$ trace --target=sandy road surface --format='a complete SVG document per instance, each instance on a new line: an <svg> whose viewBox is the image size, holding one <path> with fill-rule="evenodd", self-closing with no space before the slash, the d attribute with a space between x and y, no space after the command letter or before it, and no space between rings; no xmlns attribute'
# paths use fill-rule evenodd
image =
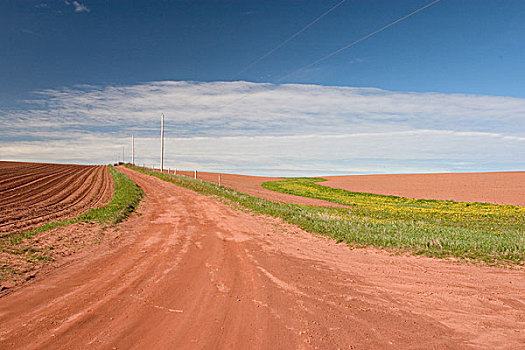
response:
<svg viewBox="0 0 525 350"><path fill-rule="evenodd" d="M124 169L147 192L138 215L121 224L119 244L103 244L45 275L39 275L29 284L0 299L0 348L5 349L360 349L525 349L525 271L467 265L419 257L392 256L378 250L349 248L284 225L279 225L277 220L236 211L211 199L153 178Z"/></svg>
<svg viewBox="0 0 525 350"><path fill-rule="evenodd" d="M330 176L324 178L329 180L318 184L358 192L365 192L414 198L450 200L472 202L482 202L498 204L507 204L525 206L525 171L519 172L464 173L420 174L369 175Z"/></svg>

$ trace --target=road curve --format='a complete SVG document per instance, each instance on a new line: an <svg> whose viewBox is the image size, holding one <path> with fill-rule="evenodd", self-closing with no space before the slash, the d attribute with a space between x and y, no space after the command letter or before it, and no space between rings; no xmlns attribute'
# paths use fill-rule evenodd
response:
<svg viewBox="0 0 525 350"><path fill-rule="evenodd" d="M26 286L0 298L0 349L340 349L520 349L525 343L525 273L523 269L506 269L475 266L413 256L393 256L376 249L352 249L328 239L311 235L273 219L234 210L212 199L127 169L122 169L142 187L147 195L140 207L140 213L121 225L118 233L122 238L112 244L102 244L47 274L38 276Z"/></svg>

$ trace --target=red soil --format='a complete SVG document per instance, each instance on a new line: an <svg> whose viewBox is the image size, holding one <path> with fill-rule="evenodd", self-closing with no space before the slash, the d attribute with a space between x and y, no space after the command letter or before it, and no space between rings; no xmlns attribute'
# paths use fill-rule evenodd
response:
<svg viewBox="0 0 525 350"><path fill-rule="evenodd" d="M108 241L45 275L39 274L30 283L0 299L0 349L344 349L523 349L525 342L525 272L522 268L510 269L454 263L450 261L410 256L393 256L376 249L352 249L331 240L309 234L271 218L234 210L210 198L128 169L122 169L144 189L146 196L139 209L140 213L118 226L121 239Z"/></svg>
<svg viewBox="0 0 525 350"><path fill-rule="evenodd" d="M525 171L519 172L468 173L418 174L371 175L329 176L324 178L329 181L318 183L322 185L357 192L363 192L388 195L393 195L412 198L450 200L470 202L479 202L525 206Z"/></svg>
<svg viewBox="0 0 525 350"><path fill-rule="evenodd" d="M88 166L33 163L0 162L0 235L11 234L34 228L46 222L60 220L77 216L91 208L102 206L108 203L112 194L112 179L106 166Z"/></svg>
<svg viewBox="0 0 525 350"><path fill-rule="evenodd" d="M320 206L342 207L341 205L321 200L286 194L280 193L265 189L262 187L262 183L268 181L275 181L282 180L282 178L253 176L230 174L225 174L202 172L198 172L197 177L198 179L215 183L218 183L219 174L221 177L221 185L225 186L250 195L253 196L270 200L283 203L292 203L296 204ZM182 175L194 178L194 172L190 171L182 171L178 170L176 175ZM172 175L174 172L172 169L171 171Z"/></svg>

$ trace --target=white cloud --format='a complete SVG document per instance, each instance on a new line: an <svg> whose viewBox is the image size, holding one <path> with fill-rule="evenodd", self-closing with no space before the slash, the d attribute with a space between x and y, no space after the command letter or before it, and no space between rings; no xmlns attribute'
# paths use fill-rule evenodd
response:
<svg viewBox="0 0 525 350"><path fill-rule="evenodd" d="M64 3L69 6L72 4L74 7L74 12L78 13L89 12L90 12L90 9L88 7L81 3L77 1L73 1L71 2L66 0Z"/></svg>
<svg viewBox="0 0 525 350"><path fill-rule="evenodd" d="M521 155L525 145L525 99L503 97L429 93L403 93L370 88L337 87L310 85L281 85L240 82L218 82L202 83L179 81L166 81L127 86L87 86L39 92L36 99L27 103L33 107L24 110L0 112L0 120L4 126L0 139L0 158L7 159L73 162L112 162L121 151L121 146L126 144L129 154L129 134L135 133L138 163L158 163L158 137L161 111L166 115L167 163L175 167L266 174L305 174L349 172L396 172L512 170L525 168L525 157Z"/></svg>

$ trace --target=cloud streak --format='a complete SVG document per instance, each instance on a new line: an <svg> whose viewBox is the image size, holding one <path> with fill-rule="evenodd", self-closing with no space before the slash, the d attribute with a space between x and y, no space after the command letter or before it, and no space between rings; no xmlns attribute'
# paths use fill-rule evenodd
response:
<svg viewBox="0 0 525 350"><path fill-rule="evenodd" d="M86 12L90 12L90 9L84 5L80 3L77 1L73 1L74 11L78 13Z"/></svg>
<svg viewBox="0 0 525 350"><path fill-rule="evenodd" d="M521 155L525 142L525 99L502 97L453 94L393 92L379 89L290 84L283 85L242 82L210 82L165 81L126 86L89 86L39 91L23 110L0 111L0 120L4 126L0 139L0 158L9 159L93 163L107 163L115 160L123 145L129 145L129 135L134 132L137 142L137 161L149 164L158 162L159 115L162 111L166 116L167 163L174 167L243 172L247 173L303 175L341 173L512 170L525 168L525 161Z"/></svg>
<svg viewBox="0 0 525 350"><path fill-rule="evenodd" d="M73 5L75 14L76 13L88 13L91 11L88 7L81 3L77 1L72 1L65 0L64 3L65 4L68 6L69 6Z"/></svg>

